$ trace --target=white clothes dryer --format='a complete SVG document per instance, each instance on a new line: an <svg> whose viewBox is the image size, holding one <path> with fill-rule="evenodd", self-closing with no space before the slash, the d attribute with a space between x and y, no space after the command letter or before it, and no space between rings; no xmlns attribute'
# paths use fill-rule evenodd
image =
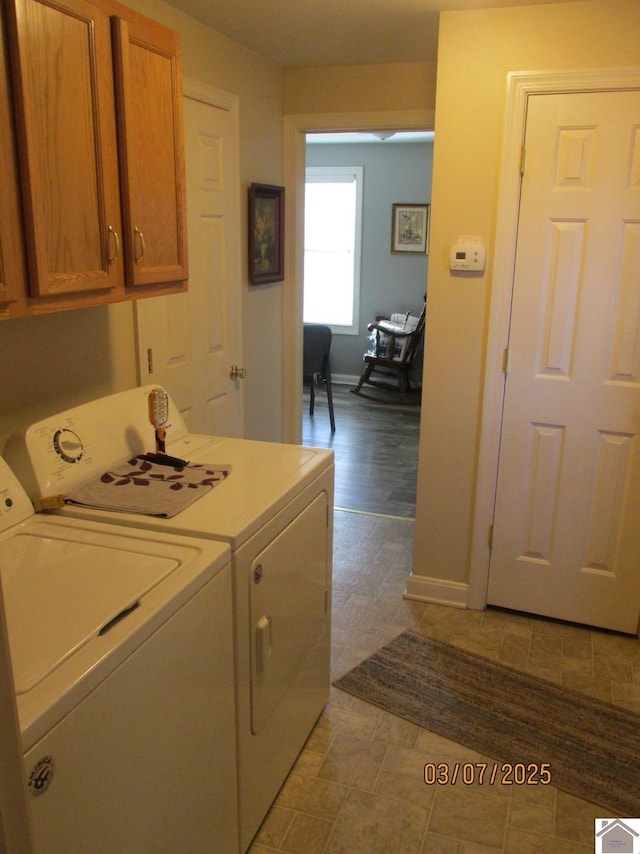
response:
<svg viewBox="0 0 640 854"><path fill-rule="evenodd" d="M237 851L236 772L230 563L228 546L205 540L62 517L35 515L32 504L4 460L0 459L0 570L18 716L28 787L27 798L36 854L99 854L155 852Z"/></svg>
<svg viewBox="0 0 640 854"><path fill-rule="evenodd" d="M170 400L165 452L192 463L230 468L229 476L207 494L171 518L67 504L53 512L75 517L221 541L231 548L236 680L240 848L246 851L325 705L329 693L334 467L332 450L193 434ZM32 497L70 494L79 485L100 477L111 466L154 449L154 432L148 417L148 400L152 385L97 400L41 420L8 445L4 453Z"/></svg>

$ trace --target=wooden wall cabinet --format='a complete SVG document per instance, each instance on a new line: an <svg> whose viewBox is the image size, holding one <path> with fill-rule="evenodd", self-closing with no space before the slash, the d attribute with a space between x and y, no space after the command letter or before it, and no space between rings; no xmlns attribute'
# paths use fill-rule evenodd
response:
<svg viewBox="0 0 640 854"><path fill-rule="evenodd" d="M0 174L1 178L0 201L0 318L8 318L18 316L24 312L25 273L21 215L17 182L17 169L10 94L8 89L7 66L3 38L3 22L0 15Z"/></svg>
<svg viewBox="0 0 640 854"><path fill-rule="evenodd" d="M127 20L115 16L112 20L114 37L118 116L124 232L126 280L129 287L188 279L184 171L183 121L178 36L148 19Z"/></svg>
<svg viewBox="0 0 640 854"><path fill-rule="evenodd" d="M43 297L108 290L119 291L118 296L124 297L117 148L109 15L86 0L10 0L8 6L14 94L29 275L30 296Z"/></svg>
<svg viewBox="0 0 640 854"><path fill-rule="evenodd" d="M111 302L156 293L173 293L187 288L184 163L178 35L108 0L6 0L11 69L10 78L15 116L29 285L23 313L33 314Z"/></svg>

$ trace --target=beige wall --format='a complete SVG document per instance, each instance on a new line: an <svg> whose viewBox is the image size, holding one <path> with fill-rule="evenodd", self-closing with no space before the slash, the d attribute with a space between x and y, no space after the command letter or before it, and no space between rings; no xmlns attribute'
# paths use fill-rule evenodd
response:
<svg viewBox="0 0 640 854"><path fill-rule="evenodd" d="M482 387L491 283L507 71L589 69L640 66L640 4L635 0L587 0L574 3L448 13L441 15L439 46L427 323L414 566L414 575L466 584L469 578L472 513L477 470ZM448 248L458 235L481 235L487 248L487 267L483 278L470 280L452 277L448 269Z"/></svg>
<svg viewBox="0 0 640 854"><path fill-rule="evenodd" d="M10 432L50 412L137 385L132 305L121 304L48 316L7 321L0 324L0 452ZM246 246L246 188L252 181L280 184L283 178L282 105L282 70L180 13L160 0L131 0L124 4L177 30L181 36L184 75L240 97L240 168L243 214L242 246ZM245 415L248 436L279 440L282 431L281 392L276 378L280 371L282 326L281 284L250 289L246 282L246 257L243 253L243 328L248 331L244 338L244 364L248 372ZM269 363L264 357L265 348L270 354Z"/></svg>
<svg viewBox="0 0 640 854"><path fill-rule="evenodd" d="M371 111L391 111L432 109L435 103L436 87L436 62L414 62L376 65L288 69L285 74L285 87L284 106L286 114L323 113L361 113Z"/></svg>

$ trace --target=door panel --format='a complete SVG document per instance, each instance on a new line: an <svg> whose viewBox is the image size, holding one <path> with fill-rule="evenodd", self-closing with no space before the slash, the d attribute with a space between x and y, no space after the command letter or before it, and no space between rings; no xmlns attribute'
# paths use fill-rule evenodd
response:
<svg viewBox="0 0 640 854"><path fill-rule="evenodd" d="M111 289L123 292L124 280L119 241L121 232L114 94L109 15L85 0L60 0L54 4L35 0L14 0L7 4L9 37L13 56L13 72L16 82L16 123L23 197L31 296L50 296Z"/></svg>
<svg viewBox="0 0 640 854"><path fill-rule="evenodd" d="M308 678L305 668L327 629L328 614L327 593L327 567L328 563L326 530L327 510L327 496L322 492L253 560L250 573L250 588L251 710L251 730L254 735L261 732L284 696L298 688L299 677Z"/></svg>
<svg viewBox="0 0 640 854"><path fill-rule="evenodd" d="M191 431L239 437L243 435L243 390L241 380L230 378L231 365L240 364L242 348L240 317L240 230L238 160L237 109L235 105L216 106L199 99L187 97L184 102L187 185L187 217L189 237L189 293L140 301L136 304L140 374L141 384L157 382L170 392Z"/></svg>
<svg viewBox="0 0 640 854"><path fill-rule="evenodd" d="M114 18L113 25L119 101L120 142L122 153L122 192L127 286L185 281L188 276L184 174L180 128L183 122L180 68L179 63L180 48L177 34L147 19L132 22ZM152 93L142 98L141 93Z"/></svg>
<svg viewBox="0 0 640 854"><path fill-rule="evenodd" d="M566 95L534 95L529 98L525 141L526 165L522 186L509 347L510 365L506 383L488 596L488 603L628 632L637 631L640 597L640 456L638 447L640 424L640 160L639 132L640 92L601 92Z"/></svg>

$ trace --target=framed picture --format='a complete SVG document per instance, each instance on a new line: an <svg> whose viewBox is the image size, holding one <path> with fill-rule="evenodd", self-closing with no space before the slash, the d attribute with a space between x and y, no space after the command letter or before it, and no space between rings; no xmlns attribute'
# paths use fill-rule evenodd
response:
<svg viewBox="0 0 640 854"><path fill-rule="evenodd" d="M249 277L251 285L280 281L284 280L284 187L253 183L249 186Z"/></svg>
<svg viewBox="0 0 640 854"><path fill-rule="evenodd" d="M417 253L426 254L428 250L429 215L430 204L393 203L392 211L391 253Z"/></svg>

